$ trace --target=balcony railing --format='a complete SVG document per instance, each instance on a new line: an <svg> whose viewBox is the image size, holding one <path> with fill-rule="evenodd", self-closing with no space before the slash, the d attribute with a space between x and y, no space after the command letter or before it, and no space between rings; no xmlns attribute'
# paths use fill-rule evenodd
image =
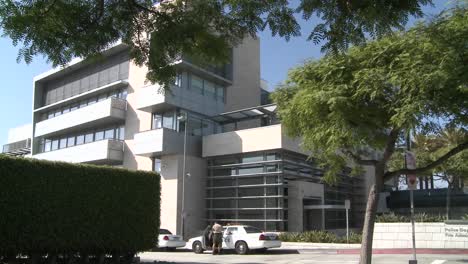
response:
<svg viewBox="0 0 468 264"><path fill-rule="evenodd" d="M119 120L124 120L126 115L127 102L125 100L112 97L88 106L53 118L42 121L35 124L35 137L58 134L58 133L78 128L83 129L100 125L104 125L114 123Z"/></svg>
<svg viewBox="0 0 468 264"><path fill-rule="evenodd" d="M103 140L76 146L33 155L33 158L48 160L69 162L74 163L82 163L105 164L109 165L116 164L121 164L123 161L124 144L122 140Z"/></svg>
<svg viewBox="0 0 468 264"><path fill-rule="evenodd" d="M7 155L20 156L25 155L30 153L31 143L31 139L25 139L25 140L14 142L9 144L3 145L2 153L9 154Z"/></svg>

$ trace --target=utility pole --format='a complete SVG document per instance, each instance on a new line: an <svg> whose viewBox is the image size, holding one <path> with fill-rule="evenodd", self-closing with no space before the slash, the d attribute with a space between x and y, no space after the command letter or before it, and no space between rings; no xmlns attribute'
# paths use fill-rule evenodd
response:
<svg viewBox="0 0 468 264"><path fill-rule="evenodd" d="M414 259L409 260L409 264L417 264L416 251L415 236L415 232L414 209L414 190L417 186L417 179L416 175L412 174L407 175L408 188L410 191L410 203L411 213L412 235L413 258ZM410 133L408 129L406 139L407 151L405 155L405 167L408 169L416 169L416 160L414 154L410 152L411 148Z"/></svg>

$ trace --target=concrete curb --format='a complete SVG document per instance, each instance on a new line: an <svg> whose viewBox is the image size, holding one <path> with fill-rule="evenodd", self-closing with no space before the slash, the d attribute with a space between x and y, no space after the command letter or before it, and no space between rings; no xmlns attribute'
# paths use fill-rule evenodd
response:
<svg viewBox="0 0 468 264"><path fill-rule="evenodd" d="M445 254L456 255L468 255L468 249L438 249L428 248L426 249L416 249L416 253L419 254L439 254L441 255ZM400 254L409 255L413 253L412 249L398 248L394 248L392 249L373 249L372 255L373 254ZM354 254L352 255L360 254L360 249L340 249L338 250L337 250L336 254Z"/></svg>
<svg viewBox="0 0 468 264"><path fill-rule="evenodd" d="M299 250L316 249L359 249L361 248L361 244L351 244L329 243L313 243L293 242L282 242L281 250L282 249L295 249Z"/></svg>

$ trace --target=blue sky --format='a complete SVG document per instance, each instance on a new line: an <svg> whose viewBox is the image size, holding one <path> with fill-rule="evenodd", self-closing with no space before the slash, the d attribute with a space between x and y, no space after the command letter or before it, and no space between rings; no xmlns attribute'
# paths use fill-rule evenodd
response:
<svg viewBox="0 0 468 264"><path fill-rule="evenodd" d="M0 78L1 82L0 111L0 145L6 144L8 133L8 129L32 122L32 83L33 77L45 71L49 70L51 66L47 63L45 58L39 57L35 57L32 63L28 65L24 62L16 63L18 48L13 46L11 40L7 38L0 38ZM321 57L320 47L310 42L306 41L308 34L313 27L314 21L305 22L301 20L302 36L292 39L288 42L278 37L272 37L269 31L259 33L260 40L261 60L261 76L268 82L270 86L275 86L285 80L288 70L293 67L302 64L305 60L313 58L316 59ZM449 1L443 0L434 0L434 7L425 7L423 11L427 14L434 14L446 7ZM412 19L409 24L410 25L415 21Z"/></svg>

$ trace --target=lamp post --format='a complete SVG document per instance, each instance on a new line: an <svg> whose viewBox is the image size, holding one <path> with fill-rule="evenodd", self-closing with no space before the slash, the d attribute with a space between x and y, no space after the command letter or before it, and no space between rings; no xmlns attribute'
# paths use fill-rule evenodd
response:
<svg viewBox="0 0 468 264"><path fill-rule="evenodd" d="M181 216L181 229L180 227L182 237L184 237L185 221L185 186L186 166L186 155L187 145L188 117L188 113L186 112L185 111L183 115L178 117L179 120L184 121L185 121L184 129L184 133L183 154L183 158L182 179L182 197Z"/></svg>

